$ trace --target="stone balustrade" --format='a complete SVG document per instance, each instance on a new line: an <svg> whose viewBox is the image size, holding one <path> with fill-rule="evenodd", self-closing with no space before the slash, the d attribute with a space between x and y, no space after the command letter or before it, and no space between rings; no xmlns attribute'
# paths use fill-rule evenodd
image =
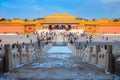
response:
<svg viewBox="0 0 120 80"><path fill-rule="evenodd" d="M103 48L101 48L100 52L98 54L98 65L99 65L105 68L106 67L107 59L107 50L106 50Z"/></svg>
<svg viewBox="0 0 120 80"><path fill-rule="evenodd" d="M98 66L102 68L106 71L108 71L112 73L118 72L120 75L120 71L118 69L120 68L119 63L120 65L119 61L116 61L117 58L120 57L119 51L118 52L114 50L115 48L114 49L112 45L103 45L89 46L75 46L72 44L68 44L68 46L74 53L75 54L78 56L80 56L81 59L85 62L87 62L94 65ZM119 49L118 47L117 50L119 50ZM116 69L117 66L117 71Z"/></svg>
<svg viewBox="0 0 120 80"><path fill-rule="evenodd" d="M75 55L80 56L80 60L81 59L86 62L91 64L95 64L95 65L99 66L105 70L110 72L112 73L116 73L120 75L120 70L119 72L120 66L120 58L119 60L120 54L118 50L118 52L114 51L114 49L112 45L106 45L106 47L103 46L105 45L100 46L102 45L90 46L76 46L72 44L68 44L67 46L72 50ZM25 64L33 61L39 58L42 54L46 53L47 50L51 47L52 47L52 44L50 43L48 44L47 44L43 46L33 46L35 47L28 46L22 47L22 45L19 45L17 48L11 49L9 44L5 45L4 48L3 47L1 51L0 49L0 71L8 71L16 66L16 65L21 64Z"/></svg>
<svg viewBox="0 0 120 80"><path fill-rule="evenodd" d="M113 57L114 57L112 53L112 46L111 45L107 45L107 50L103 48L99 45L98 45L91 47L86 47L90 49L87 50L87 52L85 48L84 55L85 53L85 51L87 55L86 55L87 56L82 58L87 62L100 66L104 69L111 72L112 74L113 70L113 65L111 64L115 63L113 61Z"/></svg>
<svg viewBox="0 0 120 80"><path fill-rule="evenodd" d="M120 75L120 56L117 60L116 58L116 63L115 72L119 77Z"/></svg>
<svg viewBox="0 0 120 80"><path fill-rule="evenodd" d="M52 43L50 43L46 44L43 48L43 53L47 53L45 52L52 47Z"/></svg>
<svg viewBox="0 0 120 80"><path fill-rule="evenodd" d="M120 46L117 45L113 47L113 51L114 53L118 53L119 52L120 54Z"/></svg>
<svg viewBox="0 0 120 80"><path fill-rule="evenodd" d="M0 51L0 73L3 69L3 59L4 55L3 57L3 53L4 52Z"/></svg>
<svg viewBox="0 0 120 80"><path fill-rule="evenodd" d="M72 51L72 52L76 53L76 46L75 46L72 44L68 43L67 47L68 45L68 49L69 47Z"/></svg>
<svg viewBox="0 0 120 80"><path fill-rule="evenodd" d="M42 55L46 51L53 45L50 43L48 44L47 44L43 47L39 46L41 47L36 46L32 47L33 46L25 46L23 47L22 45L18 45L18 47L16 48L11 48L11 45L10 44L6 44L2 50L0 50L0 72L6 72L10 70L18 65L22 64L26 64L32 62L37 59L38 59L40 55Z"/></svg>

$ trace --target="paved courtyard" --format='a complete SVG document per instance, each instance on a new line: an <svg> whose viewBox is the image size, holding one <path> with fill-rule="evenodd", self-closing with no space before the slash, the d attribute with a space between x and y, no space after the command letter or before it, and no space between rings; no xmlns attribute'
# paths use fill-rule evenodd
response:
<svg viewBox="0 0 120 80"><path fill-rule="evenodd" d="M57 80L93 80L113 80L114 78L115 77L111 74L106 74L103 69L94 65L92 65L88 63L82 61L80 57L76 55L66 46L62 46L64 45L60 46L54 46L50 48L47 52L40 56L38 60L26 65L17 65L16 68L15 68L7 73L3 74L0 80ZM37 42L36 35L29 35L29 38L25 37L28 35L0 35L0 39L2 39L2 43L16 43L18 40L20 44L21 43L25 42L26 43L30 43L31 38L34 43L36 43ZM120 35L105 35L103 36L110 38L106 41L107 40L103 39L102 38L103 35L93 35L93 42L98 42L100 43L109 42L113 44L117 44L118 46L120 39ZM64 40L65 41L67 42L67 38L62 36L63 35L57 35L57 36L55 40L58 45L63 44ZM78 40L75 42L79 42L84 43L86 42L85 37L78 36ZM93 44L92 42L91 44Z"/></svg>
<svg viewBox="0 0 120 80"><path fill-rule="evenodd" d="M24 43L22 42L26 43L30 43L31 38L32 40L32 42L36 42L37 41L36 37L37 36L32 34L28 36L30 37L27 38L27 35L21 35L23 34L17 35L15 34L3 35L0 34L0 39L3 41L0 43L5 44L10 43L11 44L19 42L17 43Z"/></svg>
<svg viewBox="0 0 120 80"><path fill-rule="evenodd" d="M23 34L17 35L13 34L15 35L11 34L13 35L1 35L0 33L0 39L3 41L0 43L4 44L9 43L13 44L11 43L17 43L17 42L21 43L25 42L23 43L30 43L31 39L33 43L36 43L37 41L37 35L31 34L30 34L28 38L27 35L21 35ZM118 42L116 44L118 44L119 43L120 45L120 35L107 35L103 34L105 35L101 34L99 35L93 35L92 44L99 43L103 43L107 44L105 43L115 44L115 42ZM53 41L60 42L64 42L62 41L68 42L68 38L66 37L61 36L63 35L57 35L57 37L52 41L55 42ZM81 35L77 35L78 37L76 41L76 42L80 42L84 44L86 42L86 38L84 37L79 36ZM108 37L108 40L106 40L106 37ZM103 37L104 35L104 39Z"/></svg>
<svg viewBox="0 0 120 80"><path fill-rule="evenodd" d="M16 80L44 80L42 79L49 80L80 80L86 80L84 79L91 80L101 79L104 80L112 80L113 78L114 77L110 74L105 74L104 70L95 66L81 61L80 57L74 55L70 49L65 46L62 46L60 47L55 46L49 49L47 53L46 53L41 56L40 56L39 60L36 61L30 64L20 67L18 67L12 70L8 73L4 75L1 79L5 79ZM58 48L59 50L59 52L55 49Z"/></svg>

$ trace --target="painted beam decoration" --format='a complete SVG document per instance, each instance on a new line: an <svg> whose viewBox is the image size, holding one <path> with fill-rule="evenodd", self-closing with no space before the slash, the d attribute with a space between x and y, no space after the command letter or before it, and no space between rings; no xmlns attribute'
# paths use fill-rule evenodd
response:
<svg viewBox="0 0 120 80"><path fill-rule="evenodd" d="M25 31L26 33L30 33L35 31L35 26L31 25L27 25L26 27L25 25Z"/></svg>

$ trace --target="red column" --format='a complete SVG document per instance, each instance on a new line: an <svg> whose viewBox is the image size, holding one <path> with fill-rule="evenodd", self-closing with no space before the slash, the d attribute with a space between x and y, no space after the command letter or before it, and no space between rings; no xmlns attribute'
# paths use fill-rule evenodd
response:
<svg viewBox="0 0 120 80"><path fill-rule="evenodd" d="M76 26L77 31L78 30L78 26Z"/></svg>
<svg viewBox="0 0 120 80"><path fill-rule="evenodd" d="M68 29L72 29L72 26L71 25L67 26L70 28Z"/></svg>

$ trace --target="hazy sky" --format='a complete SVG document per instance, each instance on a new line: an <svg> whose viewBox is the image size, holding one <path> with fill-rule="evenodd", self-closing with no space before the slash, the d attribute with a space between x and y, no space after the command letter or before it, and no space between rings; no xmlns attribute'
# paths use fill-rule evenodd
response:
<svg viewBox="0 0 120 80"><path fill-rule="evenodd" d="M27 18L30 19L41 17L43 18L45 15L50 15L54 13L68 13L69 15L73 15L77 17L81 17L89 19L96 18L96 19L103 18L108 18L112 19L113 18L120 18L120 0L0 0L0 17L9 18L19 18L23 19Z"/></svg>

